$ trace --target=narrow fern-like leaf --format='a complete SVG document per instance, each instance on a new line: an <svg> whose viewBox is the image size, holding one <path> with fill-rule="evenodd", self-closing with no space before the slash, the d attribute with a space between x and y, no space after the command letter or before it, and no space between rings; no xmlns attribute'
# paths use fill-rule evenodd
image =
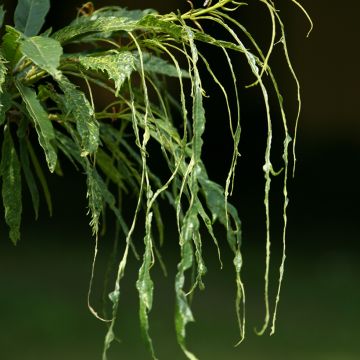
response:
<svg viewBox="0 0 360 360"><path fill-rule="evenodd" d="M175 325L178 342L188 359L193 360L198 359L186 348L186 326L189 322L193 322L194 318L184 289L185 281L185 272L193 266L194 257L192 243L193 234L199 230L199 224L195 208L192 211L188 211L184 219L180 235L181 259L178 265L178 271L176 275L175 282L176 305L175 312Z"/></svg>
<svg viewBox="0 0 360 360"><path fill-rule="evenodd" d="M122 86L126 79L130 77L131 74L134 69L134 57L132 53L127 51L120 52L114 52L106 55L96 56L82 56L77 59L85 69L89 69L97 71L101 71L106 72L107 76L115 82L116 96L117 96Z"/></svg>
<svg viewBox="0 0 360 360"><path fill-rule="evenodd" d="M26 108L29 114L35 125L36 130L38 135L39 142L44 150L49 169L52 173L55 169L57 160L57 156L55 148L53 144L55 137L54 129L46 111L42 106L39 100L38 100L36 92L32 89L23 85L17 81L16 86L20 93L26 105Z"/></svg>
<svg viewBox="0 0 360 360"><path fill-rule="evenodd" d="M193 319L186 295L183 288L185 280L185 271L192 267L193 255L192 243L194 243L196 251L197 269L198 273L195 285L202 285L201 279L206 270L202 260L201 249L201 238L199 232L199 219L198 200L199 187L197 177L201 160L202 145L203 143L202 137L205 126L205 115L202 98L202 90L200 78L197 66L198 56L198 52L194 40L194 35L190 28L184 25L184 30L189 43L193 70L191 76L193 104L192 110L193 130L192 149L191 160L187 170L188 178L184 176L182 187L188 185L190 193L190 204L184 218L180 234L181 256L181 260L178 266L178 272L176 276L176 299L177 303L176 312L176 330L179 343L187 358L191 360L196 359L195 355L190 352L187 348L185 339L186 333L186 326L188 322L193 321Z"/></svg>
<svg viewBox="0 0 360 360"><path fill-rule="evenodd" d="M62 76L59 82L60 88L64 92L65 98L64 104L68 117L70 116L72 121L76 122L76 127L81 139L82 156L86 156L93 153L97 150L99 143L99 124L95 117L94 110L83 92L78 89L66 78Z"/></svg>
<svg viewBox="0 0 360 360"><path fill-rule="evenodd" d="M93 234L97 234L99 230L99 226L100 218L103 208L104 203L103 202L103 191L102 186L105 186L105 184L101 183L95 169L88 166L87 171L87 194L89 205L89 211L91 215L91 219L90 224L93 230Z"/></svg>
<svg viewBox="0 0 360 360"><path fill-rule="evenodd" d="M12 242L16 245L16 244L20 238L20 228L22 208L21 187L21 167L14 145L9 126L7 124L4 129L4 138L2 146L1 163L0 167L2 179L2 197L5 210L5 220L10 229L9 235Z"/></svg>
<svg viewBox="0 0 360 360"><path fill-rule="evenodd" d="M152 341L149 334L149 327L148 312L150 312L152 307L154 285L150 275L150 270L154 262L154 258L152 241L151 234L151 224L153 215L151 212L147 214L146 223L146 234L144 240L145 245L145 249L142 266L140 268L138 278L136 285L139 295L139 311L140 323L144 338L147 344L153 359L156 360L156 358L153 346Z"/></svg>

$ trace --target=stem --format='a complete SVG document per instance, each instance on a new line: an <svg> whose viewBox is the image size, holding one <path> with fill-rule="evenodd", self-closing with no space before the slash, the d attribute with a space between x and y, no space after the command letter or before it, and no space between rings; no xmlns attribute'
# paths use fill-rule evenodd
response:
<svg viewBox="0 0 360 360"><path fill-rule="evenodd" d="M195 10L190 10L184 14L180 15L181 19L185 20L189 19L193 19L200 15L206 14L216 10L217 9L222 8L227 4L233 2L233 0L220 0L219 2L209 7L201 9ZM174 15L172 15L168 17L164 17L163 20L170 21L174 21L178 20L178 16Z"/></svg>
<svg viewBox="0 0 360 360"><path fill-rule="evenodd" d="M49 75L45 70L41 70L37 72L30 76L29 77L25 76L25 81L30 84L39 81L40 79Z"/></svg>

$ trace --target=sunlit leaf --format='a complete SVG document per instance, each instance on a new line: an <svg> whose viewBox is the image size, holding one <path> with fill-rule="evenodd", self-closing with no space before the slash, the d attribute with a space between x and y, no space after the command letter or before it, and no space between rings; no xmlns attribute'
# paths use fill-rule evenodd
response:
<svg viewBox="0 0 360 360"><path fill-rule="evenodd" d="M78 58L78 60L85 69L89 69L97 71L101 71L106 72L109 79L113 80L115 84L116 94L118 94L122 86L126 79L130 77L131 74L134 69L134 57L132 53L127 51L123 51L121 52L113 52L109 54L98 56L83 56Z"/></svg>

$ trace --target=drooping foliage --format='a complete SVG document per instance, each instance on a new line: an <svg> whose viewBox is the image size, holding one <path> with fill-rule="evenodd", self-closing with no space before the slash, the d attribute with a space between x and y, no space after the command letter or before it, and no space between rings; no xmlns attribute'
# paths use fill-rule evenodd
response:
<svg viewBox="0 0 360 360"><path fill-rule="evenodd" d="M2 196L10 238L15 245L19 241L22 209L21 194L25 183L30 193L36 218L39 213L40 200L43 195L51 214L52 209L51 192L47 184L48 173L60 173L61 161L69 160L80 172L85 173L90 223L96 242L89 293L89 306L94 315L109 323L102 356L104 360L115 337L114 329L121 293L121 285L130 251L134 251L134 231L138 226L144 229L144 251L136 285L139 295L139 312L141 327L153 358L157 358L150 335L148 315L152 307L155 286L150 273L158 256L157 237L162 238L161 201L167 201L174 209L178 231L180 257L175 278L175 325L178 342L188 359L197 359L186 346L186 325L194 320L188 297L197 288L202 288L206 267L202 252L203 228L207 230L219 253L223 245L218 243L213 226L217 221L226 229L227 241L232 252L236 287L236 315L238 319L241 342L245 335L245 294L242 280L241 223L236 209L228 200L232 190L240 143L240 102L237 85L237 76L233 64L236 55L244 57L254 80L252 85L260 88L266 112L268 134L263 168L265 180L265 220L267 232L266 249L265 300L266 313L265 322L259 333L264 333L269 326L271 315L268 295L270 260L270 221L269 198L271 179L276 174L271 163L272 129L272 115L268 93L275 93L283 129L283 206L284 214L283 243L284 249L271 332L275 330L276 312L284 269L288 170L288 151L291 140L281 94L269 64L275 42L281 43L291 74L299 86L288 56L284 27L273 0L258 0L268 9L272 25L270 47L263 52L252 36L233 14L240 12L245 3L232 0L206 1L201 9L192 7L188 12L162 15L153 10L129 10L116 6L96 9L88 2L69 25L53 33L50 29L40 34L49 8L49 0L19 0L14 16L14 27L6 24L0 50L0 124L3 131L0 173L2 181ZM206 116L200 63L224 94L224 103L228 110L228 122L233 145L231 164L224 186L209 179L202 157ZM113 213L120 229L118 241L122 241L125 249L118 265L114 286L109 296L112 306L110 318L98 313L90 304L90 299L99 239L99 227L107 209ZM199 49L198 44L217 47L224 53L223 62L228 67L235 86L230 89L224 86L219 75ZM164 154L161 160L169 170L166 179L153 172L150 163L153 155L149 149L156 144ZM136 195L135 211L129 224L125 221L120 199L127 191ZM212 21L225 30L227 37L221 40L205 32L201 25ZM102 111L95 108L95 95L100 89L112 99ZM177 79L179 94L169 92L166 85L169 77ZM189 289L186 281L192 270L196 275ZM69 45L78 46L79 52L65 52ZM236 98L235 107L229 103L231 91ZM0 7L0 22L3 22L5 11ZM145 223L139 222L141 212ZM304 10L295 0L290 1Z"/></svg>

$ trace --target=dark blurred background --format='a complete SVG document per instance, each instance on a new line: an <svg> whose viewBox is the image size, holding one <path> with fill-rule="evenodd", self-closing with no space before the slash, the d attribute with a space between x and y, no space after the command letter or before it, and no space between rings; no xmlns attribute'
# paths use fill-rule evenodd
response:
<svg viewBox="0 0 360 360"><path fill-rule="evenodd" d="M360 226L358 222L360 197L358 182L360 160L360 129L358 51L358 22L359 4L353 0L339 4L301 0L316 25L310 37L306 38L308 27L306 19L290 1L279 1L278 6L287 26L288 46L302 88L303 108L298 132L296 178L290 180L290 195L287 262L276 332L274 336L257 337L252 329L260 327L264 314L262 289L265 255L262 167L265 129L264 110L256 90L242 91L243 107L243 134L235 194L233 200L239 210L243 223L244 278L247 290L247 340L237 348L232 347L238 338L233 308L235 291L231 263L231 254L223 250L225 268L220 272L213 246L205 247L209 272L206 278L206 290L196 294L193 305L196 322L188 327L189 347L203 360L262 359L356 360L360 358L358 342L360 335L359 240ZM86 193L84 177L68 167L63 178L50 177L50 185L54 198L54 216L50 218L43 203L39 221L33 220L30 203L25 205L21 242L15 247L9 243L6 226L1 222L0 263L0 360L41 359L100 360L105 326L90 314L85 303L94 242L88 227L89 219L86 215ZM185 359L176 344L172 314L174 305L173 280L179 255L170 217L163 254L170 274L165 279L158 268L154 268L155 300L151 320L151 333L160 359ZM139 264L131 259L123 284L123 296L117 329L122 342L111 349L111 359L149 359L141 338L137 316L137 299L134 285ZM205 89L210 97L206 102L209 128L206 134L205 161L213 178L223 184L228 164L223 158L230 155L227 127L218 95L210 81L204 80ZM260 43L266 46L270 39L266 8L262 5L243 7L238 18L260 37ZM281 250L280 180L274 180L274 188L280 191L272 195L274 220L273 237L272 294L276 288L277 271ZM295 86L276 49L274 68L280 80L290 119L296 115ZM95 6L115 4L132 8L154 7L162 13L189 8L185 1L98 1ZM75 16L81 1L53 1L48 23L56 30ZM95 305L101 296L101 284L112 239L111 231L102 240L94 298ZM205 48L205 53L216 65L217 53ZM10 14L17 1L3 1Z"/></svg>

